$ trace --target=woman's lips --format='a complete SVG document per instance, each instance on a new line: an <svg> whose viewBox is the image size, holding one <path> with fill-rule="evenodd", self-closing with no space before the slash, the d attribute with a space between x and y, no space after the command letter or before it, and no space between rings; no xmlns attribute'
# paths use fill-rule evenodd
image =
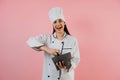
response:
<svg viewBox="0 0 120 80"><path fill-rule="evenodd" d="M56 29L61 29L63 27L56 27Z"/></svg>

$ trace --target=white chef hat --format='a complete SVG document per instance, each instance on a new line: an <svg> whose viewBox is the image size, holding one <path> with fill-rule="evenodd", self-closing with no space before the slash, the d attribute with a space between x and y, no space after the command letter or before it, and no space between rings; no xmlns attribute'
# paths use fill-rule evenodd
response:
<svg viewBox="0 0 120 80"><path fill-rule="evenodd" d="M50 10L48 14L51 22L52 24L55 20L59 19L63 19L61 20L65 21L62 9L60 7L56 7L51 9Z"/></svg>

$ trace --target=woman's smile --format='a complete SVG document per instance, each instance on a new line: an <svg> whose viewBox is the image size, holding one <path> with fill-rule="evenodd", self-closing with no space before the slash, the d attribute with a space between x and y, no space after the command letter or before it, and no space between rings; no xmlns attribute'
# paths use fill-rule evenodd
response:
<svg viewBox="0 0 120 80"><path fill-rule="evenodd" d="M58 31L62 29L64 27L61 25L59 26L55 26L55 29L58 30Z"/></svg>
<svg viewBox="0 0 120 80"><path fill-rule="evenodd" d="M59 30L63 28L62 26L60 27L54 27Z"/></svg>

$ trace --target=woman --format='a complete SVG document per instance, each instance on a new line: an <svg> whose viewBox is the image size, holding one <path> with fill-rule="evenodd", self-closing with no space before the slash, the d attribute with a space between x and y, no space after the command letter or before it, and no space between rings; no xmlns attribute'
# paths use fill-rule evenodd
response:
<svg viewBox="0 0 120 80"><path fill-rule="evenodd" d="M80 59L80 55L78 45L77 39L70 35L70 34L65 23L65 20L63 14L62 9L58 7L54 7L56 8L52 8L49 12L49 17L53 27L53 34L45 35L41 35L29 38L27 42L28 45L35 50L40 51L44 51L44 63L42 80L59 80L57 79L64 80L74 80L74 70L79 63ZM64 66L64 61L56 63L56 66L61 70L61 74L56 68L55 65L52 60L53 57L59 55L62 51L62 54L66 54L64 53L70 52L72 57L71 62L71 66L68 73L67 69L66 71L66 66ZM63 45L64 42L64 47Z"/></svg>

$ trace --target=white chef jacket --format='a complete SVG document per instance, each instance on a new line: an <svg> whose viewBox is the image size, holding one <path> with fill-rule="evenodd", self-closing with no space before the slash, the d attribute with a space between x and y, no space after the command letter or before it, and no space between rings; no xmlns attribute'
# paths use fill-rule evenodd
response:
<svg viewBox="0 0 120 80"><path fill-rule="evenodd" d="M58 49L61 51L62 47L62 43L64 42L64 44L62 54L64 54L68 52L71 52L72 60L71 58L71 63L72 65L68 73L66 70L62 69L61 72L62 72L61 75L61 80L74 80L74 70L79 63L80 61L80 55L79 50L78 43L77 39L72 36L65 33L64 35L64 39L60 40L59 41L56 37L56 33L53 34L49 34L39 35L34 37L30 37L27 41L27 43L31 48L33 47L37 47L45 45L49 47L49 48ZM42 80L58 80L59 74L59 70L58 72L51 58L55 56L49 54L46 52L44 52L44 58L43 71Z"/></svg>

